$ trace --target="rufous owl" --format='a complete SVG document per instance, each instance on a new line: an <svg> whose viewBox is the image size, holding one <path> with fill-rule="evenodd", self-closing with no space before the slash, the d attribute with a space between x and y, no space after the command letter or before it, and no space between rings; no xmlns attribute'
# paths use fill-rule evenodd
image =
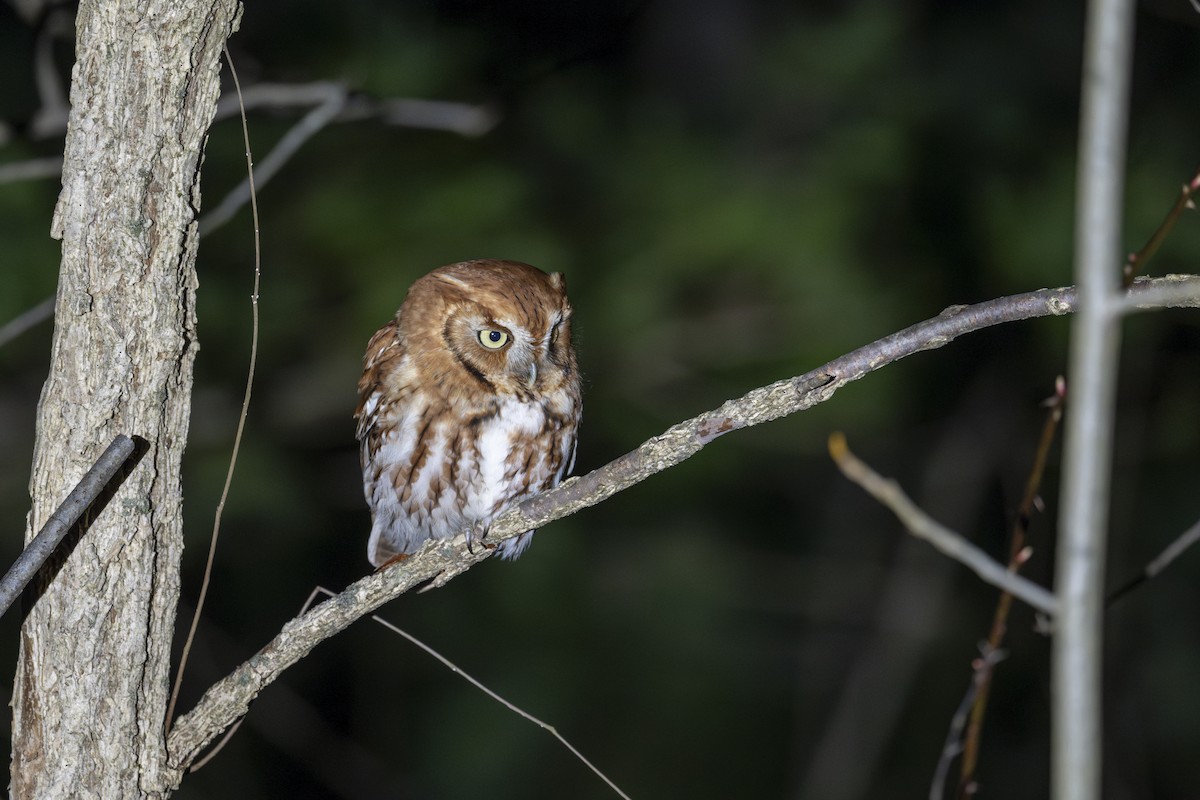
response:
<svg viewBox="0 0 1200 800"><path fill-rule="evenodd" d="M487 259L461 262L436 269L413 283L395 317L374 334L365 353L356 417L365 495L373 517L367 556L375 567L414 551L430 538L448 538L470 528L479 537L500 513L518 501L556 486L573 467L582 410L580 380L571 339L571 310L562 276L514 261ZM501 557L513 560L529 545L533 530L499 544Z"/></svg>

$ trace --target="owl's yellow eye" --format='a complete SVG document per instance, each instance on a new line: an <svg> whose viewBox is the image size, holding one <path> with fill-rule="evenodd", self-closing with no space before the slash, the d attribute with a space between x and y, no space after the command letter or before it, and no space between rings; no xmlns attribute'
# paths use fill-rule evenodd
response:
<svg viewBox="0 0 1200 800"><path fill-rule="evenodd" d="M486 348L495 350L504 346L509 341L509 334L503 331L495 329L481 329L478 334L478 338L481 344Z"/></svg>

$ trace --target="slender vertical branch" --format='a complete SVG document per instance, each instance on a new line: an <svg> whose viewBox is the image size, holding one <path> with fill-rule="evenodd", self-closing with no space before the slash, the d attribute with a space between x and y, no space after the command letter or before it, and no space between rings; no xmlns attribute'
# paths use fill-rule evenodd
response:
<svg viewBox="0 0 1200 800"><path fill-rule="evenodd" d="M1055 393L1045 403L1048 411L1039 439L1034 459L1010 537L1009 571L1015 574L1028 559L1027 536L1034 511L1037 507L1042 477L1062 417L1065 394L1065 382L1060 375L1056 382ZM978 686L970 711L970 718L963 741L958 797L964 800L975 793L974 773L979 756L983 722L990 692L992 670L981 673L976 669L976 682ZM1004 590L999 596L984 654L999 651L1007 631L1007 622L1014 595Z"/></svg>
<svg viewBox="0 0 1200 800"><path fill-rule="evenodd" d="M1121 216L1134 5L1130 0L1092 0L1088 6L1082 90L1082 109L1078 171L1075 268L1081 308L1072 325L1068 377L1072 398L1065 434L1064 482L1055 587L1060 604L1053 647L1052 796L1057 800L1096 800L1100 795L1101 759L1101 622L1120 314L1118 298Z"/></svg>
<svg viewBox="0 0 1200 800"><path fill-rule="evenodd" d="M247 171L247 185L253 225L254 257L254 274L251 298L252 318L249 361L242 405L240 411L225 481L215 513L209 551L206 562L199 595L185 642L167 708L164 729L170 729L190 652L204 607L211 578L224 510L231 487L252 395L257 358L260 328L259 301L261 278L261 238L254 169L246 115L243 107L240 112ZM223 49L237 95L241 99L241 86L233 60L226 45Z"/></svg>

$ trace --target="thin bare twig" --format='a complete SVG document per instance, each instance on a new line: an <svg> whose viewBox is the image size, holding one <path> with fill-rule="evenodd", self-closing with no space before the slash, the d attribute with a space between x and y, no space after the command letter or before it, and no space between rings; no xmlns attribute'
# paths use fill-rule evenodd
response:
<svg viewBox="0 0 1200 800"><path fill-rule="evenodd" d="M219 741L209 751L199 758L189 767L188 772L193 773L198 771L211 762L233 737L240 728L245 719L244 717L231 724Z"/></svg>
<svg viewBox="0 0 1200 800"><path fill-rule="evenodd" d="M470 105L462 103L414 98L385 98L375 102L374 110L385 124L418 129L439 130L451 132L467 137L477 137L488 133L499 122L499 115L495 107L490 105Z"/></svg>
<svg viewBox="0 0 1200 800"><path fill-rule="evenodd" d="M630 800L629 796L593 764L554 727L512 703L484 685L433 648L414 636L376 614L372 614L371 619L404 638L438 660L445 666L501 705L549 733L589 769L608 785L616 794L625 800Z"/></svg>
<svg viewBox="0 0 1200 800"><path fill-rule="evenodd" d="M332 94L320 105L310 111L287 132L264 159L256 171L247 174L247 178L227 194L225 198L210 212L202 216L199 222L201 235L208 234L226 224L249 199L252 203L255 187L265 186L305 143L310 138L331 122L345 107L346 95L344 90L340 93ZM244 109L242 115L243 135L246 136L246 119ZM238 82L234 77L235 89Z"/></svg>
<svg viewBox="0 0 1200 800"><path fill-rule="evenodd" d="M87 509L111 483L119 470L129 461L136 448L132 439L122 434L117 436L53 513L39 532L29 543L0 582L0 617L6 612L71 529L79 520Z"/></svg>
<svg viewBox="0 0 1200 800"><path fill-rule="evenodd" d="M1170 211L1145 245L1138 251L1129 255L1123 268L1122 286L1128 287L1136 276L1141 272L1166 239L1185 210L1194 209L1193 195L1200 187L1200 169L1196 174L1184 185Z"/></svg>
<svg viewBox="0 0 1200 800"><path fill-rule="evenodd" d="M268 107L272 109L323 105L336 98L343 100L343 109L336 121L350 121L377 119L387 125L417 129L445 131L468 137L480 136L490 131L498 121L497 109L489 105L477 105L451 101L414 98L376 98L353 91L342 83L325 81L303 84L260 83L245 89L243 97L246 108ZM236 113L236 105L232 99L224 99L218 104L217 119Z"/></svg>
<svg viewBox="0 0 1200 800"><path fill-rule="evenodd" d="M1010 537L1009 571L1015 573L1028 560L1029 552L1026 546L1026 539L1034 510L1037 506L1041 480L1062 416L1066 391L1065 380L1060 375L1056 380L1054 393L1045 403L1048 410L1039 439L1034 459ZM974 775L979 755L983 721L990 691L992 673L990 669L980 684L971 710L969 727L963 740L963 756L961 764L958 797L963 800L973 795ZM1013 599L1010 593L1002 592L998 600L986 646L990 652L1000 651L1007 629L1007 622Z"/></svg>
<svg viewBox="0 0 1200 800"><path fill-rule="evenodd" d="M920 351L942 347L959 336L997 324L1074 312L1077 302L1074 288L1040 290L968 306L954 306L936 317L873 342L805 374L762 387L699 416L676 425L608 465L508 509L490 528L486 542L494 543L540 527L598 503L652 475L679 464L726 433L799 412L830 399L840 387L890 363ZM244 713L252 699L283 671L309 653L319 643L412 588L431 580L440 586L488 557L491 551L479 547L470 552L462 535L454 540L433 540L409 559L362 578L334 597L287 624L263 649L208 690L195 708L176 722L167 739L171 767L181 773L209 743ZM1169 302L1179 305L1200 303L1200 277L1177 279ZM1162 284L1158 279L1138 279L1129 291L1138 295Z"/></svg>
<svg viewBox="0 0 1200 800"><path fill-rule="evenodd" d="M1048 590L1008 570L962 536L932 519L905 495L896 482L882 477L849 451L845 438L841 433L830 434L828 445L830 455L844 475L865 490L893 512L910 533L927 541L943 553L971 569L983 580L1008 592L1037 609L1052 616L1057 612L1058 601Z"/></svg>
<svg viewBox="0 0 1200 800"><path fill-rule="evenodd" d="M954 714L936 767L929 794L930 800L941 800L952 761L965 749L961 739L967 720L969 711L976 705L978 694L989 684L994 666L1004 658L1004 652L993 648L985 642L980 645L981 655L972 661L973 676L968 688Z"/></svg>
<svg viewBox="0 0 1200 800"><path fill-rule="evenodd" d="M260 108L277 109L318 106L327 104L331 99L346 97L349 90L345 84L334 81L316 81L307 83L293 84L265 82L246 87L241 92L222 96L218 103L215 119L222 120L239 114Z"/></svg>
<svg viewBox="0 0 1200 800"><path fill-rule="evenodd" d="M333 122L350 122L375 119L384 125L414 129L441 131L474 138L493 130L500 115L494 106L407 97L375 98L355 92L343 84L326 80L303 84L262 83L245 89L240 99L236 93L221 97L214 120L222 120L237 114L240 109L313 107L306 118L325 108L336 107L338 111L318 125L317 129ZM62 156L53 156L0 165L0 184L57 177L61 174ZM36 139L65 133L67 122L67 107L45 103L30 128ZM259 169L260 187L268 181L269 154ZM296 127L297 135L314 122L302 120ZM244 189L238 189L242 194L241 203L245 203ZM0 124L0 145L4 128ZM219 225L228 220L221 218Z"/></svg>
<svg viewBox="0 0 1200 800"><path fill-rule="evenodd" d="M631 800L619 787L562 736L556 728L522 709L484 685L431 646L376 614L372 614L371 619L391 631L401 636L439 661L452 672L461 677L480 691L509 710L548 732L575 756L580 761L602 780L618 795L626 800ZM323 587L317 587L310 595L301 612L302 614L307 610L318 593L323 593L331 597L335 596L333 592Z"/></svg>
<svg viewBox="0 0 1200 800"><path fill-rule="evenodd" d="M818 739L788 795L816 800L858 800L871 796L870 785L897 734L904 737L905 713L912 690L926 678L928 655L947 616L955 613L954 589L960 566L912 536L893 543L887 569L873 592L870 631L843 677ZM937 434L924 442L927 452L913 491L949 517L960 518L979 506L989 490L987 478L1010 450L1012 437L1001 420L984 432L978 429L980 419L992 419L996 393L992 378L985 374L961 387L953 413L939 425ZM806 703L797 710L799 714L813 713Z"/></svg>
<svg viewBox="0 0 1200 800"><path fill-rule="evenodd" d="M1115 602L1147 581L1153 579L1188 549L1200 540L1200 521L1198 521L1169 544L1162 552L1146 565L1140 573L1110 593L1107 599L1107 604L1111 606Z"/></svg>
<svg viewBox="0 0 1200 800"><path fill-rule="evenodd" d="M1121 262L1121 227L1134 21L1133 0L1089 0L1086 20L1075 226L1075 271L1080 301L1080 313L1071 323L1068 375L1073 400L1064 436L1064 465L1054 588L1061 604L1052 645L1052 712L1051 793L1054 800L1097 800L1100 796L1102 756L1102 717L1101 713L1103 584L1105 568L1115 403L1122 312L1117 267Z"/></svg>
<svg viewBox="0 0 1200 800"><path fill-rule="evenodd" d="M15 339L43 321L53 316L55 307L55 296L50 296L35 306L31 307L0 327L0 347Z"/></svg>
<svg viewBox="0 0 1200 800"><path fill-rule="evenodd" d="M253 225L254 255L254 278L251 298L252 322L250 355L243 399L224 485L215 513L210 545L199 596L182 652L165 719L165 728L169 730L174 716L174 712L191 648L202 613L210 583L223 513L231 486L250 405L256 365L259 335L259 300L261 269L261 242L258 210L254 179L254 170L246 116L244 111L241 118L247 170L247 178ZM224 51L236 89L240 92L237 73L226 45Z"/></svg>

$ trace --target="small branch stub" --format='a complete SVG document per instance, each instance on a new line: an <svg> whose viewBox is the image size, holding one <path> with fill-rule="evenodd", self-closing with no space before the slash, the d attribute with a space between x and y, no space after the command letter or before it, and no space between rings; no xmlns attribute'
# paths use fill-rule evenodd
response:
<svg viewBox="0 0 1200 800"><path fill-rule="evenodd" d="M130 437L119 434L53 513L50 518L0 581L0 616L6 613L25 587L52 554L67 534L105 489L109 487L119 471L135 454L144 452L144 448L138 448Z"/></svg>

